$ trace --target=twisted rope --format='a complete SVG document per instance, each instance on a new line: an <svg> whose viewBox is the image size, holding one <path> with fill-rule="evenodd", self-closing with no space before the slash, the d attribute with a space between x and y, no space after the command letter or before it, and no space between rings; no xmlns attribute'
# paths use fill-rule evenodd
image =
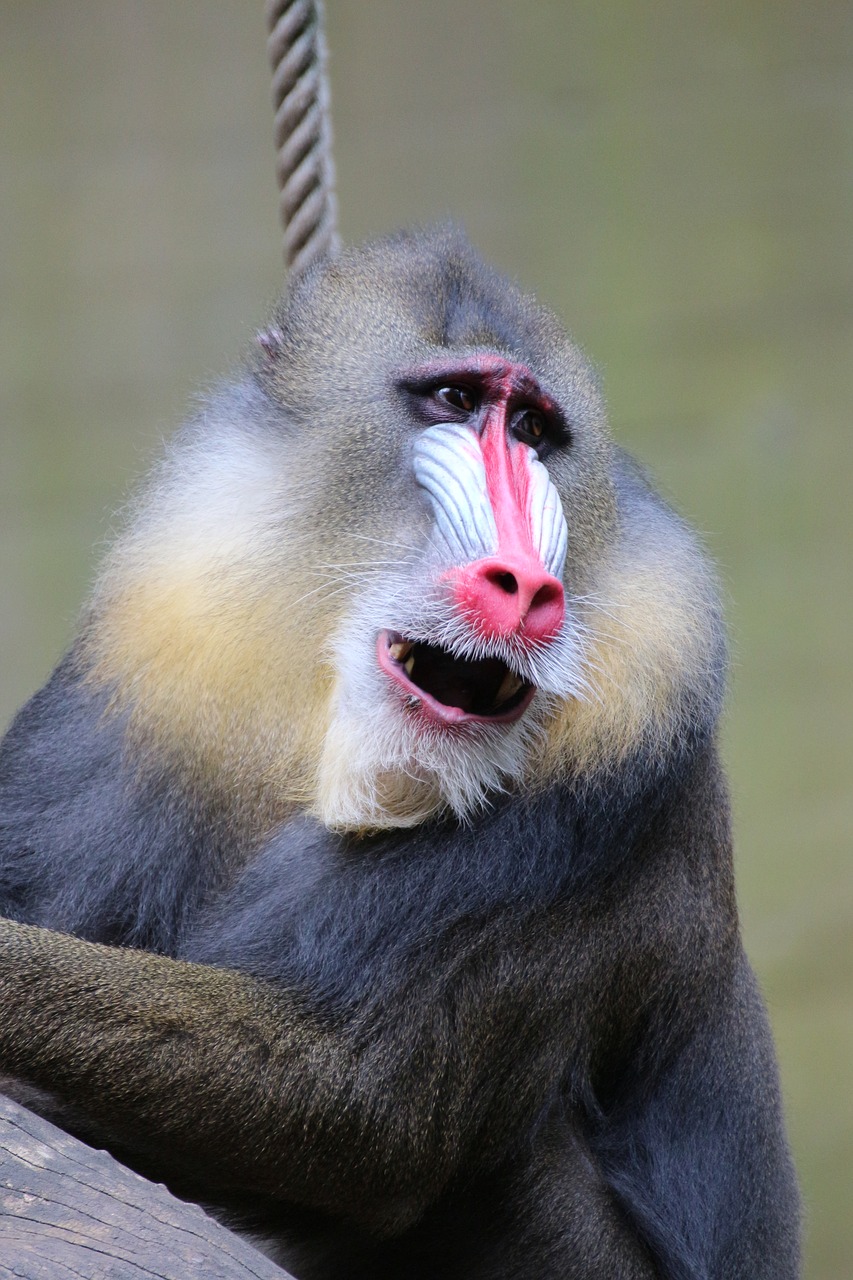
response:
<svg viewBox="0 0 853 1280"><path fill-rule="evenodd" d="M326 49L323 35L321 0L267 0L268 53L273 72L272 92L275 115L276 166L280 192L280 215L284 231L283 244L285 264L292 274L298 274L318 258L336 252L340 244L338 235L328 87L326 75Z"/></svg>

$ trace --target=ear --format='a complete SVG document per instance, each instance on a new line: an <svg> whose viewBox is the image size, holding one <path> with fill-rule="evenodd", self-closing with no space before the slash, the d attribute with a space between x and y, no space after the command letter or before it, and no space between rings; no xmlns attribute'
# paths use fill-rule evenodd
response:
<svg viewBox="0 0 853 1280"><path fill-rule="evenodd" d="M277 361L281 354L283 347L283 335L280 329L274 325L258 331L255 336L256 343L263 351L271 363Z"/></svg>

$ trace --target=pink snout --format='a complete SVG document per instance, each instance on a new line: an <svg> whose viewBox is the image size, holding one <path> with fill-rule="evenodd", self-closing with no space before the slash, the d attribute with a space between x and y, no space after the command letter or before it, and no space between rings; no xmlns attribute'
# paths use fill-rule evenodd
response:
<svg viewBox="0 0 853 1280"><path fill-rule="evenodd" d="M553 640L563 624L565 606L562 582L546 571L538 561L500 556L476 561L457 571L454 576L454 598L461 613L482 636L489 638L518 636L527 641L541 643Z"/></svg>

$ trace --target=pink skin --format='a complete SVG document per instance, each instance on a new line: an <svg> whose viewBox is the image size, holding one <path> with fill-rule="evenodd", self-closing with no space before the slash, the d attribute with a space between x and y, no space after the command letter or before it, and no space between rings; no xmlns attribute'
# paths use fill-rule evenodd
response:
<svg viewBox="0 0 853 1280"><path fill-rule="evenodd" d="M565 607L563 584L545 568L539 557L529 515L530 464L533 456L529 448L510 434L511 415L521 408L535 408L547 415L553 408L528 368L492 354L454 365L435 364L415 371L415 378L476 387L480 393L479 440L485 469L487 492L499 536L495 554L450 570L443 576L458 611L478 637L488 639L516 638L537 648L556 638L563 624ZM519 704L504 714L480 717L441 703L410 680L402 666L387 651L394 638L385 630L377 639L377 656L380 668L398 687L413 711L433 723L448 727L469 723L512 723L521 717L536 692L532 687Z"/></svg>
<svg viewBox="0 0 853 1280"><path fill-rule="evenodd" d="M562 583L545 569L536 550L528 515L531 450L510 435L510 412L521 403L530 407L541 407L543 398L528 369L494 357L478 362L478 370L488 392L481 426L480 443L486 474L487 491L498 533L498 545L495 555L451 571L454 598L460 610L480 636L488 639L515 636L538 645L552 640L562 628L564 616L564 593Z"/></svg>

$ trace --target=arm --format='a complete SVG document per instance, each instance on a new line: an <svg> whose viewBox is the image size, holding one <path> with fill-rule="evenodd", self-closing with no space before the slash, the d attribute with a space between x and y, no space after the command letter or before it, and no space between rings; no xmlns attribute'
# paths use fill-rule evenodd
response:
<svg viewBox="0 0 853 1280"><path fill-rule="evenodd" d="M482 1234L476 1264L466 1271L466 1280L510 1280L535 1275L536 1280L661 1280L662 1275L641 1235L608 1184L577 1116L557 1107L555 1114L539 1125L535 1137L510 1172L506 1188L490 1195L488 1203L481 1207L477 1224Z"/></svg>
<svg viewBox="0 0 853 1280"><path fill-rule="evenodd" d="M573 1109L563 1100L555 1105L508 1171L506 1182L491 1189L476 1267L466 1274L473 1280L510 1280L533 1273L541 1280L794 1280L798 1275L798 1201L795 1179L784 1137L773 1053L762 1005L746 962L741 955L734 975L721 976L718 1005L695 1008L694 1032L673 1055L662 1057L660 1027L653 1028L653 1071L642 1070L643 1048L624 1087L603 1106ZM672 1023L678 1015L671 1009L658 1011ZM532 1258L542 1260L531 1273Z"/></svg>
<svg viewBox="0 0 853 1280"><path fill-rule="evenodd" d="M527 1124L563 1064L563 1038L553 1026L528 1017L542 979L539 965L484 967L448 986L418 974L421 990L401 994L381 1021L319 1017L292 993L244 974L130 950L105 947L30 926L4 922L0 926L0 1057L3 1070L55 1091L100 1120L115 1139L144 1154L147 1148L174 1162L174 1171L199 1174L222 1189L257 1190L350 1216L372 1230L396 1232L418 1218L462 1162L482 1168L499 1161L509 1139ZM511 1050L526 1023L528 1040L523 1054ZM501 1120L483 1136L490 1116Z"/></svg>
<svg viewBox="0 0 853 1280"><path fill-rule="evenodd" d="M776 1064L769 1027L756 982L743 953L739 953L731 979L722 982L716 1002L697 1011L692 1037L668 1063L660 1063L652 1076L637 1084L592 1135L592 1151L634 1228L649 1244L666 1280L795 1280L799 1273L799 1201L795 1175L785 1136Z"/></svg>
<svg viewBox="0 0 853 1280"><path fill-rule="evenodd" d="M234 971L192 964L138 951L104 947L34 927L4 922L0 926L0 1057L4 1069L74 1101L75 1107L96 1117L116 1140L144 1154L148 1148L180 1174L198 1174L219 1187L255 1190L361 1216L377 1203L385 1222L368 1224L394 1230L422 1208L407 1203L405 1181L396 1175L428 1140L402 1081L382 1105L389 1068L374 1067L369 1048L358 1054L353 1038L307 1014L288 993ZM433 1190L420 1184L426 1167L434 1162L436 1180L446 1176L439 1150L413 1160L418 1199ZM349 1185L350 1165L359 1169L358 1188Z"/></svg>
<svg viewBox="0 0 853 1280"><path fill-rule="evenodd" d="M349 1216L373 1234L398 1234L419 1220L463 1162L468 1174L505 1166L509 1138L533 1126L532 1115L564 1066L563 1042L551 1023L540 1047L522 1046L519 1013L537 999L495 973L435 1010L432 1020L415 1019L372 1031L375 1041L367 1046L360 1029L326 1026L286 993L238 973L89 943L40 929L4 922L0 926L0 1057L5 1067L51 1086L105 1122L113 1136L138 1151L170 1152L175 1173L203 1171L222 1188L254 1189ZM656 1271L585 1146L576 1136L569 1145L540 1147L537 1168L524 1171L494 1238L507 1266L545 1256L543 1203L560 1210L561 1255L573 1264L598 1259L587 1279L654 1280ZM501 1275L490 1244L483 1242L484 1275ZM463 1030L470 1026L491 1043L493 1058Z"/></svg>

